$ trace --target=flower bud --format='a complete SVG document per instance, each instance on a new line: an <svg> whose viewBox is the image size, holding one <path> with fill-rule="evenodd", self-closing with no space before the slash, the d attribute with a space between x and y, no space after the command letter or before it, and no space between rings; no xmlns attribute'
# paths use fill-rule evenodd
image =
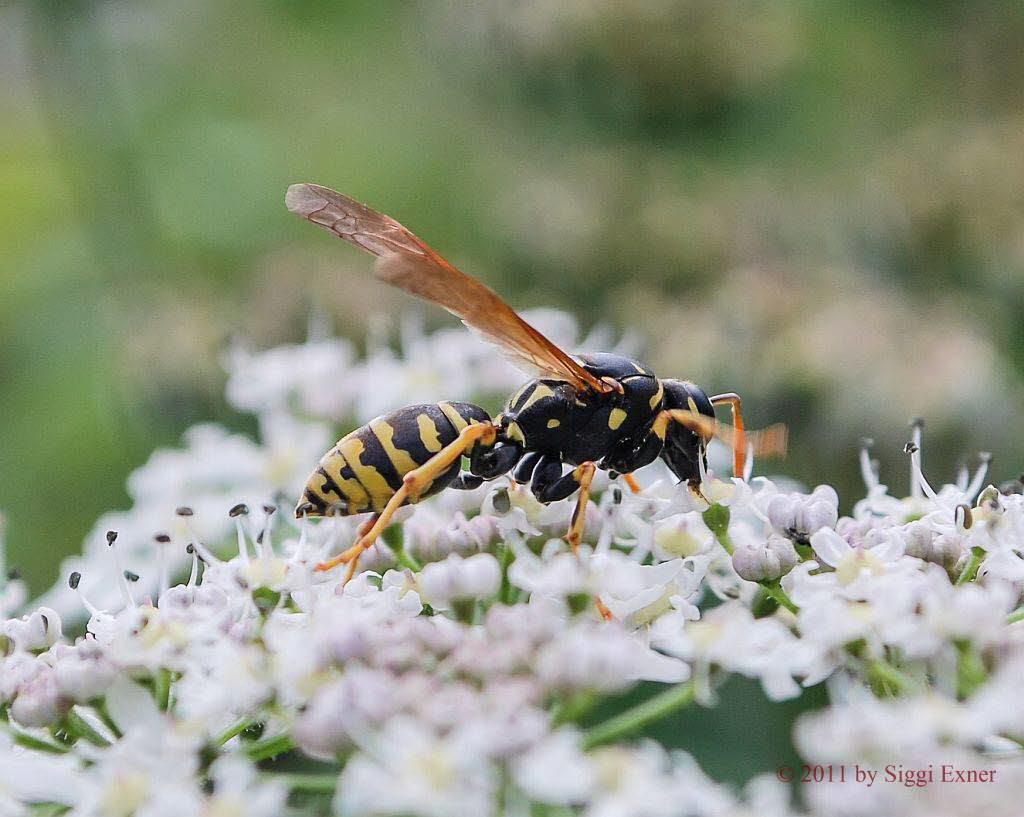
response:
<svg viewBox="0 0 1024 817"><path fill-rule="evenodd" d="M791 541L783 536L772 533L764 542L738 546L732 556L733 566L739 576L748 581L758 582L776 580L790 572L798 561L798 555Z"/></svg>
<svg viewBox="0 0 1024 817"><path fill-rule="evenodd" d="M801 541L807 541L811 535L822 528L833 528L838 520L838 497L834 489L826 485L819 485L810 495L790 494L780 494L772 497L767 506L767 515L774 528L782 534Z"/></svg>
<svg viewBox="0 0 1024 817"><path fill-rule="evenodd" d="M915 521L907 526L905 531L906 555L914 557L940 565L949 570L955 566L963 551L962 541L959 535L952 533L940 533L929 526L919 521Z"/></svg>
<svg viewBox="0 0 1024 817"><path fill-rule="evenodd" d="M6 622L5 631L6 635L22 649L31 651L47 649L59 640L62 634L61 619L57 612L47 607L40 607L34 612L19 619L11 619Z"/></svg>
<svg viewBox="0 0 1024 817"><path fill-rule="evenodd" d="M421 594L425 600L431 603L443 603L456 600L481 598L489 596L496 592L501 583L501 569L496 559L488 553L481 553L465 558L453 553L441 562L436 562L426 565L420 575L419 581Z"/></svg>
<svg viewBox="0 0 1024 817"><path fill-rule="evenodd" d="M116 669L106 657L94 640L87 640L61 652L53 668L53 672L57 687L61 695L78 703L86 703L104 695L116 676Z"/></svg>
<svg viewBox="0 0 1024 817"><path fill-rule="evenodd" d="M23 726L47 726L61 718L70 706L70 702L61 696L54 672L50 667L40 665L37 672L28 680L19 686L10 710L11 716Z"/></svg>

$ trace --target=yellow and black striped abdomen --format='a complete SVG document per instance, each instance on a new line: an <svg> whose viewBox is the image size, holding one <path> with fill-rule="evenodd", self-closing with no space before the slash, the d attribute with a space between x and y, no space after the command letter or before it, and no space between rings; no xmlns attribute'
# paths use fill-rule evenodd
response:
<svg viewBox="0 0 1024 817"><path fill-rule="evenodd" d="M300 506L313 505L308 515L351 515L371 511L380 512L401 485L404 475L425 463L445 446L455 441L462 429L472 422L486 422L491 419L484 410L471 404L442 402L405 407L375 419L345 436L323 457L308 481ZM459 471L461 459L435 480L421 498L438 492L451 483Z"/></svg>

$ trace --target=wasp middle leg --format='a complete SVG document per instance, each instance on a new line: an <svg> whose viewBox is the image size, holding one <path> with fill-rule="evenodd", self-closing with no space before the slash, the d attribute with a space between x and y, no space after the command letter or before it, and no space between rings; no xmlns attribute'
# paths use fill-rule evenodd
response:
<svg viewBox="0 0 1024 817"><path fill-rule="evenodd" d="M589 501L590 487L596 468L595 462L584 462L563 476L561 459L550 455L542 455L534 459L530 484L532 492L538 501L546 504L564 499L578 491L578 498L566 539L575 553L578 549L584 528L586 507ZM516 475L520 475L519 468Z"/></svg>

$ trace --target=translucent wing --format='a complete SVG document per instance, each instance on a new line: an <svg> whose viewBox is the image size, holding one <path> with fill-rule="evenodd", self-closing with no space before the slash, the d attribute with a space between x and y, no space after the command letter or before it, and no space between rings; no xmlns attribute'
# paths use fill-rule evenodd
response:
<svg viewBox="0 0 1024 817"><path fill-rule="evenodd" d="M311 184L297 184L289 187L285 199L288 209L376 257L375 272L378 277L402 289L440 305L457 316L468 326L502 348L515 363L529 372L569 382L580 388L598 392L608 392L612 386L598 379L524 320L491 289L457 269L394 219L331 189Z"/></svg>

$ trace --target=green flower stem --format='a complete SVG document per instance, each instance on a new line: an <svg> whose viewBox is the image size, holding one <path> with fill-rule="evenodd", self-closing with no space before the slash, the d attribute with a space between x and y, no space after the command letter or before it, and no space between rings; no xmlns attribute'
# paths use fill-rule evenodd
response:
<svg viewBox="0 0 1024 817"><path fill-rule="evenodd" d="M595 726L585 733L583 743L584 749L591 749L637 731L649 724L657 721L693 702L696 694L695 683L691 680L671 687L639 704Z"/></svg>
<svg viewBox="0 0 1024 817"><path fill-rule="evenodd" d="M281 734L255 742L247 749L247 753L250 759L257 762L263 760L272 758L289 751L295 747L294 742L290 735L285 734Z"/></svg>
<svg viewBox="0 0 1024 817"><path fill-rule="evenodd" d="M1011 624L1019 622L1024 620L1024 605L1008 616L1007 620L1007 624Z"/></svg>
<svg viewBox="0 0 1024 817"><path fill-rule="evenodd" d="M458 621L468 624L473 624L476 610L476 600L472 599L457 599L452 601L451 606L452 611Z"/></svg>
<svg viewBox="0 0 1024 817"><path fill-rule="evenodd" d="M702 519L728 554L732 555L734 548L728 533L728 529L731 513L729 507L715 503L710 505L708 509L703 512Z"/></svg>
<svg viewBox="0 0 1024 817"><path fill-rule="evenodd" d="M31 817L59 817L71 810L71 806L64 804L49 802L27 804L25 813Z"/></svg>
<svg viewBox="0 0 1024 817"><path fill-rule="evenodd" d="M962 698L967 698L988 679L988 671L981 657L967 640L957 641L958 660L957 669L958 682L957 687L958 695Z"/></svg>
<svg viewBox="0 0 1024 817"><path fill-rule="evenodd" d="M287 773L271 774L262 776L265 780L282 782L293 791L313 793L333 794L336 788L339 777L337 773L333 774L327 773L321 774Z"/></svg>
<svg viewBox="0 0 1024 817"><path fill-rule="evenodd" d="M512 547L507 542L503 543L500 555L501 579L501 586L499 592L499 599L502 603L507 605L511 604L512 597L514 589L508 577L508 571L511 564L514 559L514 555Z"/></svg>
<svg viewBox="0 0 1024 817"><path fill-rule="evenodd" d="M883 694L898 695L917 688L919 684L910 676L883 660L875 660L869 662L867 667L869 679L876 684Z"/></svg>
<svg viewBox="0 0 1024 817"><path fill-rule="evenodd" d="M780 605L795 614L799 612L799 608L789 597L778 580L767 582L762 583L766 593Z"/></svg>
<svg viewBox="0 0 1024 817"><path fill-rule="evenodd" d="M94 745L102 747L110 745L110 741L90 724L73 706L65 716L63 724L69 734L77 738L83 738Z"/></svg>
<svg viewBox="0 0 1024 817"><path fill-rule="evenodd" d="M223 745L241 733L255 722L254 718L244 717L237 721L218 735L214 740L216 745Z"/></svg>
<svg viewBox="0 0 1024 817"><path fill-rule="evenodd" d="M154 690L154 697L158 706L161 711L168 711L170 703L170 693L172 681L171 671L165 669L159 669L153 678Z"/></svg>
<svg viewBox="0 0 1024 817"><path fill-rule="evenodd" d="M418 572L422 570L422 565L403 548L399 550L395 551L395 555L397 564L414 572Z"/></svg>
<svg viewBox="0 0 1024 817"><path fill-rule="evenodd" d="M110 716L105 699L101 698L92 702L97 714L104 724L116 738L122 738L122 733Z"/></svg>
<svg viewBox="0 0 1024 817"><path fill-rule="evenodd" d="M599 697L592 691L586 690L572 694L558 703L552 711L552 725L556 727L571 722L577 721L589 714L600 701Z"/></svg>
<svg viewBox="0 0 1024 817"><path fill-rule="evenodd" d="M69 751L69 747L38 737L23 731L12 724L7 724L6 729L11 735L15 743L23 747L54 754L63 754Z"/></svg>
<svg viewBox="0 0 1024 817"><path fill-rule="evenodd" d="M417 559L407 552L404 546L404 528L399 525L392 525L384 533L382 537L392 550L395 556L397 564L414 572L421 572L422 566Z"/></svg>
<svg viewBox="0 0 1024 817"><path fill-rule="evenodd" d="M972 581L976 578L978 570L986 554L985 550L976 546L971 549L971 556L970 560L962 572L956 580L955 584L960 585Z"/></svg>

